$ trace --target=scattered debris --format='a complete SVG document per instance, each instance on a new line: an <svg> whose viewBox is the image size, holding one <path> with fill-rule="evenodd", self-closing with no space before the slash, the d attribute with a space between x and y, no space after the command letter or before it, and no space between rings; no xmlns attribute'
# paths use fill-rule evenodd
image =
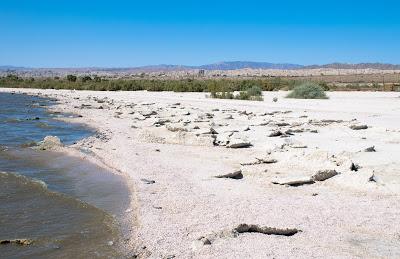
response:
<svg viewBox="0 0 400 259"><path fill-rule="evenodd" d="M372 146L367 148L363 151L366 152L376 152L375 146Z"/></svg>
<svg viewBox="0 0 400 259"><path fill-rule="evenodd" d="M167 125L166 127L169 131L174 132L187 132L188 130L186 128L180 127L171 126Z"/></svg>
<svg viewBox="0 0 400 259"><path fill-rule="evenodd" d="M0 245L13 244L24 246L27 246L32 244L33 242L33 240L29 239L12 239L8 240L7 239L3 240L0 240Z"/></svg>
<svg viewBox="0 0 400 259"><path fill-rule="evenodd" d="M304 177L306 178L287 179L278 179L271 182L274 184L276 184L289 186L296 187L304 185L314 184L316 182L312 180L308 177Z"/></svg>
<svg viewBox="0 0 400 259"><path fill-rule="evenodd" d="M311 180L316 181L324 181L339 174L337 171L333 170L321 170L311 176Z"/></svg>
<svg viewBox="0 0 400 259"><path fill-rule="evenodd" d="M275 131L271 133L267 136L270 137L276 137L284 135L285 134L280 131Z"/></svg>
<svg viewBox="0 0 400 259"><path fill-rule="evenodd" d="M366 125L352 125L351 124L350 129L355 130L361 130L368 129L368 126Z"/></svg>
<svg viewBox="0 0 400 259"><path fill-rule="evenodd" d="M201 237L197 240L201 241L203 245L211 245L211 241L206 237Z"/></svg>
<svg viewBox="0 0 400 259"><path fill-rule="evenodd" d="M143 178L139 180L143 181L145 184L153 184L156 182L154 180L150 180Z"/></svg>
<svg viewBox="0 0 400 259"><path fill-rule="evenodd" d="M258 158L256 157L253 161L245 162L241 163L242 166L254 165L261 164L270 164L279 162L275 159L271 158Z"/></svg>
<svg viewBox="0 0 400 259"><path fill-rule="evenodd" d="M156 121L156 123L155 121L153 125L157 127L159 127L165 125L165 124L170 122L170 120L168 119L160 119Z"/></svg>
<svg viewBox="0 0 400 259"><path fill-rule="evenodd" d="M288 228L284 229L269 227L261 227L258 225L250 224L252 225L244 224L240 224L240 225L236 227L233 231L239 233L239 234L244 233L260 233L268 235L275 235L292 236L298 233L300 231L296 229L295 228L291 229Z"/></svg>
<svg viewBox="0 0 400 259"><path fill-rule="evenodd" d="M377 180L374 173L369 177L368 181L371 182L377 182Z"/></svg>
<svg viewBox="0 0 400 259"><path fill-rule="evenodd" d="M214 128L210 127L209 129L204 130L201 132L199 133L202 134L206 135L211 134L218 134L218 133Z"/></svg>
<svg viewBox="0 0 400 259"><path fill-rule="evenodd" d="M251 129L249 128L251 127L247 126L243 128L243 131L249 131Z"/></svg>
<svg viewBox="0 0 400 259"><path fill-rule="evenodd" d="M337 171L333 170L321 170L316 173L310 177L295 178L279 179L272 181L273 184L276 184L289 186L296 187L304 185L314 184L316 182L320 181L324 181L335 176L339 174Z"/></svg>
<svg viewBox="0 0 400 259"><path fill-rule="evenodd" d="M280 127L290 126L290 124L285 122L278 122L274 124L277 126Z"/></svg>
<svg viewBox="0 0 400 259"><path fill-rule="evenodd" d="M292 143L288 144L289 147L297 149L307 148L308 146L304 144L298 143Z"/></svg>
<svg viewBox="0 0 400 259"><path fill-rule="evenodd" d="M352 162L350 168L351 171L353 171L357 172L361 167L359 165Z"/></svg>
<svg viewBox="0 0 400 259"><path fill-rule="evenodd" d="M234 139L230 139L228 144L225 146L228 148L245 148L250 147L253 145L249 142L238 138L232 138Z"/></svg>
<svg viewBox="0 0 400 259"><path fill-rule="evenodd" d="M242 171L240 170L236 171L235 172L222 175L215 176L215 178L223 178L238 179L242 179L243 177Z"/></svg>
<svg viewBox="0 0 400 259"><path fill-rule="evenodd" d="M139 113L141 114L141 115L147 118L151 117L153 115L157 115L157 112L155 111L143 111Z"/></svg>
<svg viewBox="0 0 400 259"><path fill-rule="evenodd" d="M202 236L197 239L194 244L194 249L198 249L205 245L211 245L218 238L237 238L240 234L249 233L256 233L268 235L292 236L302 231L295 228L277 228L265 226L264 227L254 224L240 224L232 229L226 229L206 236Z"/></svg>

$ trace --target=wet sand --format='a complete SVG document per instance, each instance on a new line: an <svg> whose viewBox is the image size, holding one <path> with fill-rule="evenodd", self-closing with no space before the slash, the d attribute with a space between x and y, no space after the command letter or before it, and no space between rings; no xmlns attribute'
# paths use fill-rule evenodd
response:
<svg viewBox="0 0 400 259"><path fill-rule="evenodd" d="M51 109L83 115L68 120L87 124L99 133L63 150L86 159L100 163L125 176L133 196L130 209L126 210L126 247L133 256L158 258L230 258L234 257L259 258L306 258L315 257L338 258L398 258L400 254L400 227L398 223L400 216L400 176L398 172L400 165L400 93L329 92L330 100L293 100L283 98L285 92L265 93L264 102L208 99L204 93L97 92L85 91L0 89L0 91L19 91L31 94L47 95L61 101ZM242 176L237 179L215 177L240 171ZM286 228L299 230L293 235L281 235ZM259 227L236 228L241 224L253 224ZM272 102L273 97L278 97L278 102Z"/></svg>

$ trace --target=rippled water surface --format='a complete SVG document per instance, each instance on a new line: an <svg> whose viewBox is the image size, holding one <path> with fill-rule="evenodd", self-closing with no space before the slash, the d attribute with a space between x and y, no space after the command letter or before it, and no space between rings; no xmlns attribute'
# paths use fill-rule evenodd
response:
<svg viewBox="0 0 400 259"><path fill-rule="evenodd" d="M0 258L119 258L124 257L118 248L119 240L119 233L116 219L122 215L129 203L129 193L122 178L112 174L106 170L78 158L68 157L59 153L32 150L29 146L41 140L48 135L58 136L64 144L71 144L92 134L91 130L81 125L66 123L55 118L72 115L49 113L44 107L54 104L52 100L25 95L0 93L0 240L19 239L25 238L33 240L32 244L28 246L9 244L0 245Z"/></svg>

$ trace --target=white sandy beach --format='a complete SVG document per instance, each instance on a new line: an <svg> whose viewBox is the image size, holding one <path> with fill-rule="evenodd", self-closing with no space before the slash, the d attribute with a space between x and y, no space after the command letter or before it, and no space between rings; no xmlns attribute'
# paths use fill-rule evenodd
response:
<svg viewBox="0 0 400 259"><path fill-rule="evenodd" d="M60 104L52 108L62 112L72 112L83 117L69 119L74 122L84 123L98 131L97 135L84 140L69 148L89 150L89 159L98 160L124 175L132 191L132 208L126 212L131 224L126 223L125 231L131 231L126 244L131 251L129 256L159 258L400 258L400 93L388 92L328 92L330 100L300 100L283 98L287 92L264 92L264 102L208 99L205 93L140 92L116 92L16 89L0 89L0 92L18 92L44 95L58 99ZM231 233L240 224L253 224L263 227L300 230L292 236L257 233ZM243 174L243 179L218 178L214 177L239 171ZM355 130L350 127L364 125L368 128ZM278 96L277 103L271 100Z"/></svg>

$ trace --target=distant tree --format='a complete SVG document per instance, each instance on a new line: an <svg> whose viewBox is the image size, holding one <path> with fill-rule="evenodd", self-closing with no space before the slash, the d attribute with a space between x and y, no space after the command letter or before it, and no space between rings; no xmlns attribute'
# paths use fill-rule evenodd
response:
<svg viewBox="0 0 400 259"><path fill-rule="evenodd" d="M95 82L101 82L102 81L101 77L100 77L97 75L95 75L93 79Z"/></svg>
<svg viewBox="0 0 400 259"><path fill-rule="evenodd" d="M71 82L76 82L77 78L75 75L67 75L67 80Z"/></svg>
<svg viewBox="0 0 400 259"><path fill-rule="evenodd" d="M16 75L12 74L8 74L6 78L11 81L18 81L19 79L20 78Z"/></svg>
<svg viewBox="0 0 400 259"><path fill-rule="evenodd" d="M81 79L82 83L83 82L91 81L93 79L89 76L83 76Z"/></svg>

